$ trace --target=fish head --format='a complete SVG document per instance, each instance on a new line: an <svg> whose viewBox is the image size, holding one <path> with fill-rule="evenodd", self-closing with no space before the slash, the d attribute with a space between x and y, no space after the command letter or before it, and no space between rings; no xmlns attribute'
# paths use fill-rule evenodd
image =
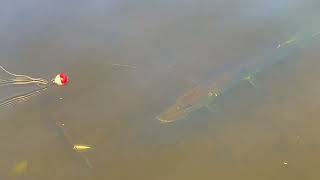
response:
<svg viewBox="0 0 320 180"><path fill-rule="evenodd" d="M203 103L203 99L206 98L207 94L204 90L204 89L197 87L185 93L176 100L175 104L174 104L170 106L164 111L159 115L156 118L160 121L164 123L175 122L173 121L179 120L184 118L190 113L202 107Z"/></svg>
<svg viewBox="0 0 320 180"><path fill-rule="evenodd" d="M165 123L173 122L177 120L179 120L185 118L188 113L191 112L192 105L190 104L185 104L178 102L168 108L159 115L156 117L160 122Z"/></svg>

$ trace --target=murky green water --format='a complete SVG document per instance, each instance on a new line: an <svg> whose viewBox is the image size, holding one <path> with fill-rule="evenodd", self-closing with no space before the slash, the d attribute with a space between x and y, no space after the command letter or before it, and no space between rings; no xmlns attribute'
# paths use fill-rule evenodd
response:
<svg viewBox="0 0 320 180"><path fill-rule="evenodd" d="M320 31L319 15L316 1L274 1L233 0L221 1L98 1L42 1L32 0L27 2L3 1L0 10L0 63L12 72L50 79L60 72L67 72L70 77L70 85L63 87L52 87L30 101L7 108L2 108L0 118L0 175L1 179L93 179L133 180L152 179L191 179L319 179L318 165L320 161L318 153L320 147L319 130L319 76L318 65L320 38L312 35ZM167 124L160 124L156 116L173 103L178 96L195 85L222 64L245 64L253 60L264 62L285 54L285 60L281 63L266 69L256 75L257 89L244 82L222 95L216 103L216 112L211 112L203 108L191 114L185 119ZM14 94L27 92L29 87L19 87L2 87L0 99L4 99ZM72 149L76 143L91 146L90 151L79 153ZM313 37L292 49L293 39L303 39ZM64 123L64 128L58 128L57 123ZM287 46L290 51L283 51L282 46ZM85 159L93 165L91 169Z"/></svg>

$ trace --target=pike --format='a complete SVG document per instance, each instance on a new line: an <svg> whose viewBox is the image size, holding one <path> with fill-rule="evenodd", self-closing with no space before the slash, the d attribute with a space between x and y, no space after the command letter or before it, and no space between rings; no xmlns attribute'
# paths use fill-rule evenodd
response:
<svg viewBox="0 0 320 180"><path fill-rule="evenodd" d="M245 64L231 64L215 69L216 73L205 81L199 84L193 88L186 92L176 99L175 103L167 108L155 118L162 123L168 123L173 122L177 120L183 119L193 112L205 107L210 111L214 111L212 105L220 95L235 87L238 83L245 81L249 82L252 86L256 87L255 82L255 74L266 68L274 65L281 62L286 59L291 59L288 57L292 56L292 52L296 52L299 47L304 47L302 42L314 38L317 34L304 39L300 39L293 37L286 41L276 48L277 51L281 51L284 52L277 56L273 59L264 59L264 61L260 63L255 60L251 60Z"/></svg>
<svg viewBox="0 0 320 180"><path fill-rule="evenodd" d="M215 75L207 80L199 84L182 95L176 99L176 103L166 109L166 110L156 117L160 122L165 123L173 122L177 120L183 119L189 114L202 108L202 107L206 107L210 112L214 111L211 105L221 94L229 90L235 86L240 82L244 80L248 81L251 85L255 86L254 77L250 74L243 72L247 69L247 65L234 65L230 64L232 65L227 65L227 70L225 67L221 67L224 71L220 73L215 73Z"/></svg>

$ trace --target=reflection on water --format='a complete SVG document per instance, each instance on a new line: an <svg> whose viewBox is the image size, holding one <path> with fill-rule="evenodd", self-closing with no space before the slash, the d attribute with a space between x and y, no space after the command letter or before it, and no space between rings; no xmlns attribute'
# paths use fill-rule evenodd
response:
<svg viewBox="0 0 320 180"><path fill-rule="evenodd" d="M0 64L13 71L49 80L58 72L67 72L70 76L70 85L62 88L53 87L26 103L1 110L0 178L6 179L187 179L319 179L319 174L317 170L319 143L318 123L319 91L318 53L319 41L317 35L320 29L315 1L309 0L254 1L248 0L242 2L233 0L221 1L134 1L72 1L68 2L31 0L27 2L4 1L0 9ZM191 113L182 112L184 120L162 124L158 121L161 112L175 103L177 98L191 91L191 98L178 98L188 109L192 103L198 104L197 97L202 94L213 95L216 91L202 91L193 87L204 82L219 84L219 89L228 87L228 82L239 82L225 93L221 93L215 101L214 111L209 111L205 108L194 108ZM230 64L237 68L250 64L249 73L255 80L255 87L241 80L242 78L225 66ZM15 93L28 93L28 88L17 89L10 87L1 87L1 99ZM93 166L89 169L86 160L74 150L80 147L91 147L83 153ZM263 65L267 62L272 62L279 57L285 60L267 68Z"/></svg>

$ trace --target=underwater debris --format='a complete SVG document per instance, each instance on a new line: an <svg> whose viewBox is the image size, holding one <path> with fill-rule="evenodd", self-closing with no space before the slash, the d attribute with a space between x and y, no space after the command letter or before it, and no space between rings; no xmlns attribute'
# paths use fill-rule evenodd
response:
<svg viewBox="0 0 320 180"><path fill-rule="evenodd" d="M26 173L28 169L29 164L28 161L24 160L25 161L20 161L20 162L16 164L12 170L12 173L16 175L18 175Z"/></svg>
<svg viewBox="0 0 320 180"><path fill-rule="evenodd" d="M111 66L125 67L126 68L136 69L136 66L129 65L119 64L111 64Z"/></svg>

